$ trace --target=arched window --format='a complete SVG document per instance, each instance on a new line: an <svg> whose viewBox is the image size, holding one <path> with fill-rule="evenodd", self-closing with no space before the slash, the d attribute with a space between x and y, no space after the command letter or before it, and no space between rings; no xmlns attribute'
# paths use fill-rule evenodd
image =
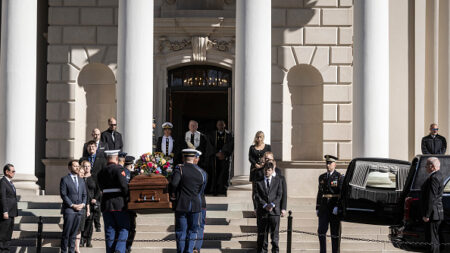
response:
<svg viewBox="0 0 450 253"><path fill-rule="evenodd" d="M213 66L197 65L192 65L190 66L182 67L171 70L170 69L168 73L169 83L169 87L173 88L175 87L208 88L226 88L231 87L231 82L232 78L231 71L221 68Z"/></svg>

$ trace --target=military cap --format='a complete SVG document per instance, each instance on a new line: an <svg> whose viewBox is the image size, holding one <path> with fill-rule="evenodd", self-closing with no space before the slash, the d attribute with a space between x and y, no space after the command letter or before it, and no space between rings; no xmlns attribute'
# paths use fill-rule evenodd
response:
<svg viewBox="0 0 450 253"><path fill-rule="evenodd" d="M118 156L120 151L121 150L105 150L104 152L107 157Z"/></svg>
<svg viewBox="0 0 450 253"><path fill-rule="evenodd" d="M126 156L125 159L125 165L130 165L134 163L135 157L131 156Z"/></svg>
<svg viewBox="0 0 450 253"><path fill-rule="evenodd" d="M183 149L182 152L183 156L186 157L195 157L197 156L199 151L198 151L194 149Z"/></svg>
<svg viewBox="0 0 450 253"><path fill-rule="evenodd" d="M335 162L339 159L337 157L330 155L325 155L324 157L326 160L326 162Z"/></svg>
<svg viewBox="0 0 450 253"><path fill-rule="evenodd" d="M120 151L118 154L119 157L121 158L125 158L127 155L127 153Z"/></svg>
<svg viewBox="0 0 450 253"><path fill-rule="evenodd" d="M165 129L172 129L173 128L173 124L169 122L166 122L162 124L162 128Z"/></svg>

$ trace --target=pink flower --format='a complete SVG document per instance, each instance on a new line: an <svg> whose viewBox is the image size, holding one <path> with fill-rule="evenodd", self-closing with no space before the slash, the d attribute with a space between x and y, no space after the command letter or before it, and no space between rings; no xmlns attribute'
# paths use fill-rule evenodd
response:
<svg viewBox="0 0 450 253"><path fill-rule="evenodd" d="M154 165L150 162L148 162L147 165L148 168L152 168L153 166Z"/></svg>

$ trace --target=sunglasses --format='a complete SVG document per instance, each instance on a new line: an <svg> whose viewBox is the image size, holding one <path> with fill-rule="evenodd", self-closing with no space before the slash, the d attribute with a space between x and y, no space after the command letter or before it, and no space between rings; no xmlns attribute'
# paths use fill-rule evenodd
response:
<svg viewBox="0 0 450 253"><path fill-rule="evenodd" d="M438 129L440 128L434 128L431 130L436 131L440 130Z"/></svg>
<svg viewBox="0 0 450 253"><path fill-rule="evenodd" d="M117 124L110 124L110 126L117 126Z"/></svg>

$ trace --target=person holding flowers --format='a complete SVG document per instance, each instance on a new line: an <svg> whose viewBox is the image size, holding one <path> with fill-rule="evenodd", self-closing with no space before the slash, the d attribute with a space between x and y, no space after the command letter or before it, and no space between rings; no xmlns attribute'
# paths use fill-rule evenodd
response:
<svg viewBox="0 0 450 253"><path fill-rule="evenodd" d="M166 122L162 124L163 132L163 136L159 137L157 143L156 152L158 152L163 153L164 157L172 157L174 162L177 164L181 162L179 143L175 142L175 138L172 135L173 124L169 122Z"/></svg>

